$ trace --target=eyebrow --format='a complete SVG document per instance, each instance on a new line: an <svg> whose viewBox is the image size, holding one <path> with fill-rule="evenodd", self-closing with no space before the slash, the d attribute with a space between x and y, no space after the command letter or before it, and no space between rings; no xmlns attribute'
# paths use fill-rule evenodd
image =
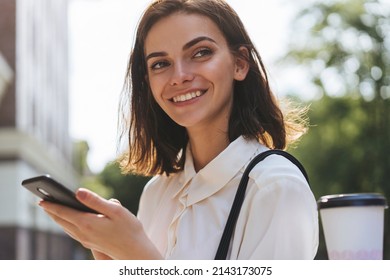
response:
<svg viewBox="0 0 390 280"><path fill-rule="evenodd" d="M202 41L209 41L215 43L217 43L213 39L206 36L202 36L198 37L190 41L183 46L183 50L186 50L190 48L198 43Z"/></svg>
<svg viewBox="0 0 390 280"><path fill-rule="evenodd" d="M195 38L187 43L182 47L183 51L188 49L200 42L203 41L209 41L213 43L217 43L213 39L206 36L202 36ZM169 54L166 52L153 52L146 56L146 60L147 62L150 58L163 56L167 56Z"/></svg>

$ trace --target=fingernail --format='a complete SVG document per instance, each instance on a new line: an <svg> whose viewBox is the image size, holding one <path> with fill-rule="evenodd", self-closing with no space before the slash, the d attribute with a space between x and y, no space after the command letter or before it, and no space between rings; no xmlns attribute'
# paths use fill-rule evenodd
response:
<svg viewBox="0 0 390 280"><path fill-rule="evenodd" d="M42 200L38 202L38 204L45 212L46 210L46 205L44 201L45 200Z"/></svg>
<svg viewBox="0 0 390 280"><path fill-rule="evenodd" d="M84 200L86 198L87 194L85 190L83 189L78 189L77 193L76 194L77 198L81 200Z"/></svg>

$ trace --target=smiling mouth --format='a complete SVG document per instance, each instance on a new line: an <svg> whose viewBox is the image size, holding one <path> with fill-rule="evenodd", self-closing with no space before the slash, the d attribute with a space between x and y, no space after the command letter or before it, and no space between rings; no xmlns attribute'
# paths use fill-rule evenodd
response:
<svg viewBox="0 0 390 280"><path fill-rule="evenodd" d="M198 91L191 92L181 95L173 97L172 100L175 103L181 102L188 101L195 98L202 96L206 91L202 91L198 90Z"/></svg>

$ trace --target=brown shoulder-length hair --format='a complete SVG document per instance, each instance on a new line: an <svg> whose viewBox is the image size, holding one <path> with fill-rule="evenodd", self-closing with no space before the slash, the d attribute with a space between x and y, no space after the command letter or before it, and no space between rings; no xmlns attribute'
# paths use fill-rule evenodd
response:
<svg viewBox="0 0 390 280"><path fill-rule="evenodd" d="M144 50L146 37L153 25L163 18L178 12L206 16L216 24L224 36L233 55L240 55L239 48L243 46L248 49L249 57L244 57L249 63L250 69L244 81L235 81L232 113L230 117L228 135L230 142L241 136L255 139L272 149L285 149L290 139L295 139L303 133L305 128L296 116L290 122L283 114L275 98L270 89L266 72L260 56L247 33L241 20L234 10L224 0L156 0L145 11L139 23L133 49L128 64L127 71L120 109L121 140L126 134L128 138L128 149L119 159L123 173L135 173L144 175L169 174L177 172L183 169L185 160L185 150L188 140L186 129L173 121L160 107L153 98L147 77L147 69Z"/></svg>

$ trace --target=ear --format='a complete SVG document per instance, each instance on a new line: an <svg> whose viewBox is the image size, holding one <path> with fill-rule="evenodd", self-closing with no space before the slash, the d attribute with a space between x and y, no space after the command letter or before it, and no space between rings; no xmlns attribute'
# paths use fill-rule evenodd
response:
<svg viewBox="0 0 390 280"><path fill-rule="evenodd" d="M235 56L235 66L234 79L238 81L243 81L246 77L249 71L249 52L247 48L243 46L241 46L238 51L239 54Z"/></svg>

